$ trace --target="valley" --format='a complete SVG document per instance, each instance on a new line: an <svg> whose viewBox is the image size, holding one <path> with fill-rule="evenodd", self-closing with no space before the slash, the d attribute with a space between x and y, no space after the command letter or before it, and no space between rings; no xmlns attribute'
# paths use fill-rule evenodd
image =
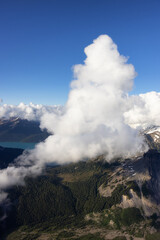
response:
<svg viewBox="0 0 160 240"><path fill-rule="evenodd" d="M152 239L152 236L148 238L148 234L156 235L160 224L160 208L157 199L157 192L159 189L159 185L155 186L154 180L160 168L160 164L156 160L160 155L156 150L152 150L142 157L138 159L127 159L126 163L119 161L109 164L103 161L102 156L91 161L75 163L64 166L48 167L44 170L43 175L33 179L30 178L26 179L26 186L22 187L17 186L9 190L9 197L12 207L7 212L8 217L5 221L7 228L0 231L9 231L6 229L14 229L6 238L7 240L20 239L114 239ZM147 160L156 164L156 170L150 167L149 163L146 163ZM128 168L133 168L137 175L128 171ZM137 171L139 165L144 165L141 171ZM115 238L120 235L122 238Z"/></svg>
<svg viewBox="0 0 160 240"><path fill-rule="evenodd" d="M15 186L7 189L8 196L7 201L3 202L0 207L0 217L1 221L0 228L2 239L9 240L35 240L74 239L85 240L90 239L105 240L145 240L160 239L160 194L160 163L159 142L154 143L154 134L152 131L152 136L146 133L146 140L151 148L146 154L125 159L119 158L109 163L105 161L104 155L76 163L64 164L65 165L46 166L43 171L41 176L35 177L25 177L25 186ZM22 154L23 149L6 148L0 147L0 168L3 169L12 164L15 158Z"/></svg>

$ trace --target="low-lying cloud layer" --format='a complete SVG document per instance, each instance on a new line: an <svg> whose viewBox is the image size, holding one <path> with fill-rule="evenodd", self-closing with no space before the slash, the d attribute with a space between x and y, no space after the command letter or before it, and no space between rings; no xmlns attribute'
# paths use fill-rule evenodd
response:
<svg viewBox="0 0 160 240"><path fill-rule="evenodd" d="M35 121L40 121L42 116L45 114L53 113L55 114L59 114L62 110L62 106L58 106L56 105L52 106L48 106L39 104L35 104L31 103L29 105L22 103L18 104L20 105L15 105L1 104L0 107L0 118L4 118L7 119L11 118L16 117L23 119L26 119L30 121L32 120Z"/></svg>
<svg viewBox="0 0 160 240"><path fill-rule="evenodd" d="M153 91L143 94L137 95L127 96L127 106L126 110L124 114L125 123L132 128L144 129L151 126L160 126L160 93ZM56 105L50 106L38 104L34 104L32 103L28 104L20 103L19 105L15 105L3 104L0 105L0 119L4 119L17 118L25 119L31 121L36 121L40 122L40 126L42 129L46 127L49 132L53 133L53 122L55 118L55 115L61 116L64 111L64 107L61 105Z"/></svg>
<svg viewBox="0 0 160 240"><path fill-rule="evenodd" d="M154 92L149 92L145 94L141 94L137 96L130 96L128 99L128 111L127 111L124 113L125 121L127 124L134 128L137 128L144 129L153 125L158 126L160 126L160 93L155 92L153 91Z"/></svg>
<svg viewBox="0 0 160 240"><path fill-rule="evenodd" d="M19 112L14 106L7 110L9 105L2 105L0 108L0 117L6 116L11 117L15 116L18 112L19 117L35 120L40 119L41 123L41 128L46 128L49 132L55 134L50 136L43 142L36 145L35 149L26 154L26 152L17 160L16 164L0 171L0 189L3 190L13 185L22 183L25 176L36 175L40 173L44 165L51 162L61 163L75 162L84 159L95 157L103 153L108 162L115 157L128 157L147 150L147 147L142 136L140 136L137 127L145 127L154 124L160 124L160 118L158 112L160 108L160 93L153 92L136 96L128 96L128 92L132 89L134 79L136 75L133 65L127 63L127 58L119 54L117 47L109 36L105 35L100 35L92 44L85 48L86 59L83 64L74 66L74 79L71 83L71 88L67 102L63 109L64 110L50 107L47 108L42 106L30 104L29 106L22 104L18 106ZM5 192L1 196L1 200L5 199Z"/></svg>

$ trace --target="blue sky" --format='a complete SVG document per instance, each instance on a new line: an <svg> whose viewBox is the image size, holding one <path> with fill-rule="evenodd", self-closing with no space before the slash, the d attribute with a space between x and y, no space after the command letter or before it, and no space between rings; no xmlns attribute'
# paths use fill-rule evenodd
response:
<svg viewBox="0 0 160 240"><path fill-rule="evenodd" d="M2 98L4 103L13 104L17 104L21 102L27 103L31 102L39 104L65 104L68 95L70 82L73 78L72 65L82 63L85 58L84 49L87 45L91 44L93 40L102 34L108 34L118 46L120 53L130 57L129 62L133 64L138 74L135 83L133 91L134 94L144 93L150 91L160 91L160 85L159 81L160 77L160 13L160 0L59 0L0 0L0 98Z"/></svg>

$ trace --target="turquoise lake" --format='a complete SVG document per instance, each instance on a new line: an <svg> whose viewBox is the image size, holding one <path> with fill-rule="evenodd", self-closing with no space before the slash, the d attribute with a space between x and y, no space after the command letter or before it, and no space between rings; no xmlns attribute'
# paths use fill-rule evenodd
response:
<svg viewBox="0 0 160 240"><path fill-rule="evenodd" d="M30 149L33 149L37 143L30 143L16 142L0 142L0 146L4 147L13 148Z"/></svg>

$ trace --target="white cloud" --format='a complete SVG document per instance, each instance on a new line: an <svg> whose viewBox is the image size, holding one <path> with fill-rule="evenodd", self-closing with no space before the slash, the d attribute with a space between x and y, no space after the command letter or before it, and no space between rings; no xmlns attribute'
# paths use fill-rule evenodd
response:
<svg viewBox="0 0 160 240"><path fill-rule="evenodd" d="M42 126L46 126L54 135L46 139L45 143L40 143L36 148L34 152L34 158L40 159L45 162L56 162L61 163L80 160L80 159L93 157L103 153L106 157L107 161L116 156L128 156L143 150L144 143L142 138L139 136L137 131L132 129L124 120L125 111L129 108L127 103L128 97L127 92L132 90L133 80L136 75L133 65L127 63L127 59L119 54L117 47L109 36L105 35L100 35L92 44L85 48L86 58L83 64L75 65L74 70L75 79L71 84L71 89L63 114L58 116L54 114L46 115L43 116L41 122Z"/></svg>
<svg viewBox="0 0 160 240"><path fill-rule="evenodd" d="M49 132L54 133L54 135L49 136L45 141L36 145L35 149L30 151L29 154L23 154L17 161L16 166L11 166L6 169L0 171L0 186L1 190L12 185L23 183L23 180L26 175L35 175L40 173L42 167L49 162L65 163L78 161L82 159L89 158L104 154L108 162L115 157L127 157L147 150L143 137L139 135L138 130L132 128L132 112L131 108L137 100L138 101L138 107L145 104L140 104L136 97L128 97L128 93L132 88L133 80L136 75L133 65L127 63L127 58L119 54L117 47L109 36L105 35L101 35L90 45L85 48L86 60L81 64L74 66L74 74L75 78L72 82L68 100L62 111L57 112L41 107L38 105L31 105L27 106L23 104L18 105L15 112L18 112L18 116L23 116L28 119L41 119L41 128L47 128ZM4 104L0 116L7 116L11 117L15 107L10 107L12 110L6 110Z"/></svg>
<svg viewBox="0 0 160 240"><path fill-rule="evenodd" d="M39 104L34 104L32 103L28 104L20 103L19 105L15 105L3 104L0 106L0 118L4 118L8 119L14 117L18 117L22 119L24 119L36 121L40 121L41 117L45 114L50 113L59 114L62 110L63 107L59 105L49 106L47 106Z"/></svg>
<svg viewBox="0 0 160 240"><path fill-rule="evenodd" d="M126 123L130 125L131 127L136 128L140 128L144 129L148 127L153 125L157 125L160 126L160 93L156 92L149 92L145 94L141 94L137 96L132 96L128 98L128 111L125 112L124 115Z"/></svg>

